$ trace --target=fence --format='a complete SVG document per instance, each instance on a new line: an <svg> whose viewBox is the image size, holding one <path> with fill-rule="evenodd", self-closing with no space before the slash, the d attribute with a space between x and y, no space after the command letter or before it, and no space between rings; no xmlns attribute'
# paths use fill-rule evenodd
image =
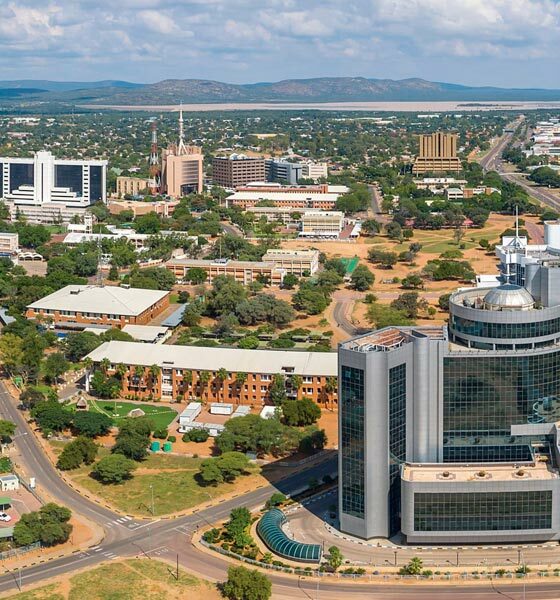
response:
<svg viewBox="0 0 560 600"><path fill-rule="evenodd" d="M520 579L535 577L542 579L549 577L560 578L560 569L549 570L545 569L528 573L520 573L498 569L494 572L447 572L443 573L437 572L426 575L400 575L396 573L383 573L375 571L371 573L360 574L339 572L333 573L289 566L283 566L265 563L245 557L207 542L202 537L199 542L208 549L251 565L270 570L307 577L345 579L374 582L401 581L454 581L454 582L483 580L494 581Z"/></svg>
<svg viewBox="0 0 560 600"><path fill-rule="evenodd" d="M35 542L35 543L17 548L11 549L6 551L0 552L0 561L19 556L41 548L41 542Z"/></svg>

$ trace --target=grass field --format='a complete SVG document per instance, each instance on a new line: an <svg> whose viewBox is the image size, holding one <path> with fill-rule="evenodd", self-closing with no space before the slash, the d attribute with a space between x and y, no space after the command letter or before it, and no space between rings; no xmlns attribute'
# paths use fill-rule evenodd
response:
<svg viewBox="0 0 560 600"><path fill-rule="evenodd" d="M111 418L114 424L118 426L120 420L126 417L130 411L136 408L140 408L154 423L156 429L167 427L177 417L177 411L164 406L157 406L145 403L137 403L107 400L91 401L90 408L91 411L99 412L104 414Z"/></svg>
<svg viewBox="0 0 560 600"><path fill-rule="evenodd" d="M190 600L216 600L221 597L213 584L208 583L180 570L178 581L174 576L175 571L168 565L158 560L142 559L130 559L120 562L112 562L67 578L57 578L56 582L33 590L9 596L12 600L82 600L86 597L90 600L160 600L164 598L175 600L186 598Z"/></svg>
<svg viewBox="0 0 560 600"><path fill-rule="evenodd" d="M359 257L355 256L351 258L342 258L341 261L345 264L346 270L346 274L350 276L355 269L358 264L359 260Z"/></svg>
<svg viewBox="0 0 560 600"><path fill-rule="evenodd" d="M91 466L85 466L67 473L77 484L98 496L105 499L114 506L127 513L147 516L151 514L151 485L153 489L155 517L185 510L233 491L240 485L249 484L253 486L257 484L248 477L242 477L232 484L226 483L215 486L199 486L196 477L202 459L158 453L148 455L147 459L138 463L138 467L132 478L120 484L105 486L90 476ZM50 442L56 454L61 452L65 444L60 442ZM109 449L101 447L97 458L101 458L109 454ZM258 467L252 467L252 473L259 473Z"/></svg>

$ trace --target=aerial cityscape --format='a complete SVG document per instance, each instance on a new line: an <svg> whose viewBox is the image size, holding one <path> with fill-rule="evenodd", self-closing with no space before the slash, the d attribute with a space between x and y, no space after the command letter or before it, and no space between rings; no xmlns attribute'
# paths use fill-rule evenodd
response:
<svg viewBox="0 0 560 600"><path fill-rule="evenodd" d="M558 60L560 5L557 0L486 1L396 0L209 2L124 1L123 5L25 1L0 5L0 561L0 598L19 600L128 600L160 598L199 600L293 600L477 598L560 599L560 83Z"/></svg>

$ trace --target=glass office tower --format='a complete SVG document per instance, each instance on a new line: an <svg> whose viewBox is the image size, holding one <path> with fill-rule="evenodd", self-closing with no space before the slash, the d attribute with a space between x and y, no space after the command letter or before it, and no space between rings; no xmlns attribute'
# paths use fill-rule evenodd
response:
<svg viewBox="0 0 560 600"><path fill-rule="evenodd" d="M560 303L550 302L554 294L537 295L518 285L507 283L494 288L477 288L458 291L450 297L450 325L442 327L388 327L339 345L339 435L339 509L341 530L361 538L389 537L401 531L411 543L528 541L560 538L560 487L557 424L560 420ZM542 263L538 275L542 289L554 290L560 267Z"/></svg>

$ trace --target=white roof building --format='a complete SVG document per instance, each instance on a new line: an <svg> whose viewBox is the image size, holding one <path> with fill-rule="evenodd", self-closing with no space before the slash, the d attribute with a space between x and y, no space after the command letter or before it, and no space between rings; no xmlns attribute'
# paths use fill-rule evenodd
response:
<svg viewBox="0 0 560 600"><path fill-rule="evenodd" d="M223 367L229 372L238 372L268 374L282 373L313 376L337 377L338 361L337 352L312 352L261 350L249 350L233 348L219 348L171 345L156 345L131 342L111 341L104 343L88 355L91 360L97 363L106 358L113 364L118 364L146 366L157 365L165 369L184 369L202 371L216 371Z"/></svg>
<svg viewBox="0 0 560 600"><path fill-rule="evenodd" d="M36 311L54 311L74 313L88 313L118 315L135 317L141 314L168 295L168 291L153 290L134 288L126 288L114 286L69 285L29 305L28 309Z"/></svg>

